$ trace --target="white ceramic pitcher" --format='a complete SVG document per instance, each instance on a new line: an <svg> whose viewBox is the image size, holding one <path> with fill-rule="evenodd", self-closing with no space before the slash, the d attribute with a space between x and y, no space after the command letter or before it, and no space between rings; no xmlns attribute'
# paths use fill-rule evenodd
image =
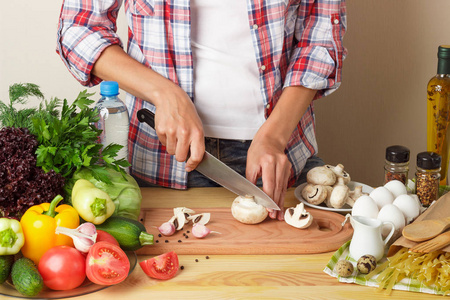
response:
<svg viewBox="0 0 450 300"><path fill-rule="evenodd" d="M370 254L374 256L377 261L384 257L385 247L394 233L395 229L395 225L391 222L383 222L379 220L362 216L352 216L349 214L346 215L346 220L343 225L349 218L354 231L349 249L351 257L357 261L361 256ZM392 227L387 237L383 241L381 231L383 225L389 225Z"/></svg>

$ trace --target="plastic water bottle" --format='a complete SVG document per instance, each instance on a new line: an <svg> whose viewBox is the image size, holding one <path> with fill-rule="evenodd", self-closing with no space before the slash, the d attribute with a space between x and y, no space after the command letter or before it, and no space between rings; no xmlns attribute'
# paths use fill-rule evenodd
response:
<svg viewBox="0 0 450 300"><path fill-rule="evenodd" d="M118 98L119 92L119 87L117 82L113 81L103 81L100 85L100 91L101 99L97 102L96 106L99 112L100 121L97 124L97 128L103 130L100 137L100 140L104 147L112 143L118 144L124 147L118 152L117 159L125 158L128 162L128 145L129 117L126 105Z"/></svg>

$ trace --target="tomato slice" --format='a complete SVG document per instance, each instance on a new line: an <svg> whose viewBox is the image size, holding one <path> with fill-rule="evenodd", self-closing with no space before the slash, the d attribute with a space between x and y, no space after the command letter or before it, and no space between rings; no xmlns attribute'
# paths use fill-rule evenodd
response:
<svg viewBox="0 0 450 300"><path fill-rule="evenodd" d="M149 276L156 279L166 280L174 277L178 271L179 265L178 257L176 253L172 251L146 260L139 263L144 272Z"/></svg>
<svg viewBox="0 0 450 300"><path fill-rule="evenodd" d="M108 242L101 241L94 244L89 251L86 260L86 275L92 282L101 285L113 285L121 282L127 278L130 268L130 263L126 254L120 247Z"/></svg>

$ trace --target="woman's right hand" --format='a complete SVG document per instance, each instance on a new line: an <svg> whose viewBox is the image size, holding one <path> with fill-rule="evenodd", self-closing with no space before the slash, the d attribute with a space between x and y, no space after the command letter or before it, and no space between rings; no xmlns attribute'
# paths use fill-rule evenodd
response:
<svg viewBox="0 0 450 300"><path fill-rule="evenodd" d="M175 156L176 160L181 162L187 159L186 166L186 171L191 171L195 169L202 159L205 150L203 126L193 103L186 93L177 85L168 80L166 81L167 86L161 86L154 94L155 100L151 101L156 105L155 121L155 126L156 132L161 143L165 146L168 153Z"/></svg>
<svg viewBox="0 0 450 300"><path fill-rule="evenodd" d="M176 160L182 162L188 159L186 163L186 171L190 171L196 168L203 156L205 150L203 126L193 103L185 91L176 84L144 65L132 58L118 45L111 45L104 50L94 65L92 71L93 74L105 80L113 80L119 83L120 88L132 94L137 97L154 104L156 108L155 119L155 126L156 132L160 141L166 148L168 153L175 156Z"/></svg>

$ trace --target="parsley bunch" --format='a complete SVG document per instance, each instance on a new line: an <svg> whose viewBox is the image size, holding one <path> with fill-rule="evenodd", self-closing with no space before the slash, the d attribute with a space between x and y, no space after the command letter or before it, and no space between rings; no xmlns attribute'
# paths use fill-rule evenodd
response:
<svg viewBox="0 0 450 300"><path fill-rule="evenodd" d="M19 110L14 109L15 104L26 104L26 98L33 95L43 99L43 94L39 91L39 87L33 84L15 84L10 87L10 106L0 102L0 121L3 126L20 127L28 128L31 133L36 136L38 143L36 165L40 167L46 172L53 170L66 178L70 178L78 170L83 167L91 169L95 178L106 183L111 184L106 166L120 172L125 176L124 167L131 166L125 158L118 160L114 159L122 146L117 144L110 144L105 147L98 141L101 131L93 125L99 120L97 110L88 107L95 102L88 98L94 94L81 91L77 97L70 106L66 98L62 101L56 98L42 104L37 108L30 108ZM57 110L63 103L60 112Z"/></svg>

